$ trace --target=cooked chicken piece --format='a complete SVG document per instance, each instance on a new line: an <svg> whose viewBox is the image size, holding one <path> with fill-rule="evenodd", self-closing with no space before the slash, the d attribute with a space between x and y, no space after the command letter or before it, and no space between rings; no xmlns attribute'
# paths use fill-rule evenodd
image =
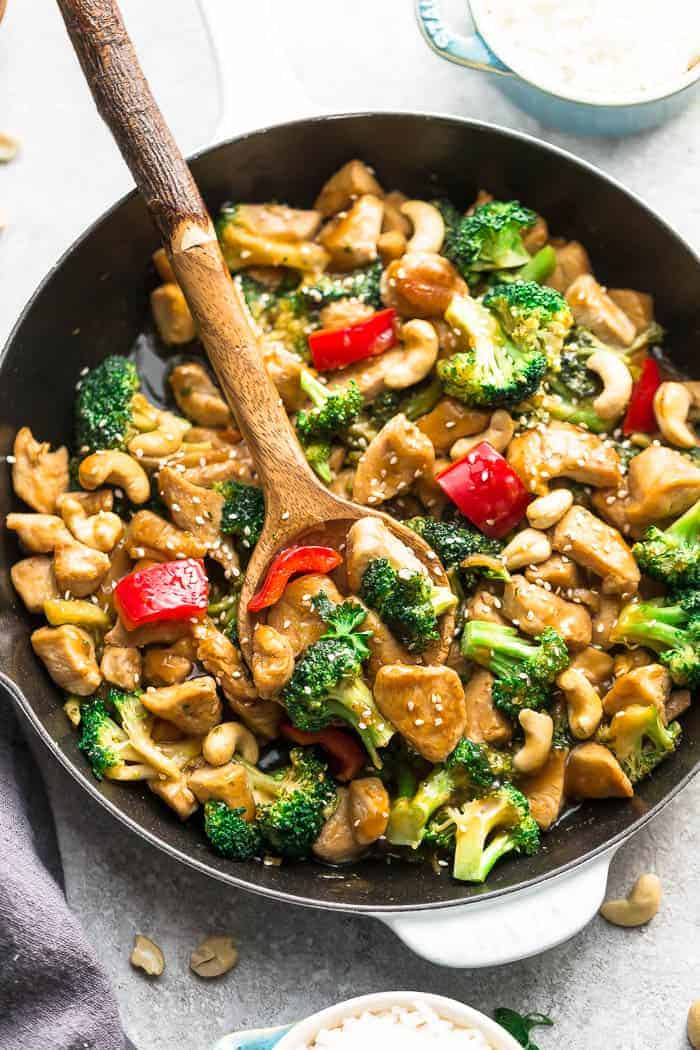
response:
<svg viewBox="0 0 700 1050"><path fill-rule="evenodd" d="M613 300L591 274L582 274L566 289L566 298L571 308L576 324L589 328L601 341L614 346L625 347L630 345L634 340L636 333L634 324Z"/></svg>
<svg viewBox="0 0 700 1050"><path fill-rule="evenodd" d="M619 532L611 526L603 522L584 507L574 505L555 527L552 537L552 545L554 549L570 557L579 564L602 577L602 593L632 595L637 589L640 578L640 572L632 553Z"/></svg>
<svg viewBox="0 0 700 1050"><path fill-rule="evenodd" d="M383 273L380 286L382 301L385 306L395 308L402 318L442 319L445 312L454 294L467 294L467 286L456 270L448 260L437 253L421 252L410 252L390 264Z"/></svg>
<svg viewBox="0 0 700 1050"><path fill-rule="evenodd" d="M110 558L104 553L73 541L69 544L58 546L54 554L53 567L57 585L60 593L69 592L73 597L82 598L95 592L110 569Z"/></svg>
<svg viewBox="0 0 700 1050"><path fill-rule="evenodd" d="M196 335L196 326L183 292L177 283L168 282L161 285L151 292L150 301L153 318L159 334L163 342L168 346L183 345L195 339Z"/></svg>
<svg viewBox="0 0 700 1050"><path fill-rule="evenodd" d="M593 638L594 644L604 650L610 650L614 644L613 633L622 605L622 601L619 595L613 594L600 594L598 608L593 618Z"/></svg>
<svg viewBox="0 0 700 1050"><path fill-rule="evenodd" d="M176 526L192 536L195 540L205 544L210 557L222 565L228 578L239 575L239 560L234 547L229 538L221 535L220 529L224 497L217 491L194 485L172 466L162 467L158 474L158 489Z"/></svg>
<svg viewBox="0 0 700 1050"><path fill-rule="evenodd" d="M679 516L700 498L700 468L686 456L667 447L652 445L630 461L628 476L629 501L626 505L626 514L630 523L640 529L650 524L662 522Z"/></svg>
<svg viewBox="0 0 700 1050"><path fill-rule="evenodd" d="M546 627L554 628L562 637L568 646L574 649L582 649L590 644L592 636L592 628L590 615L583 606L563 599L544 588L529 582L523 576L515 575L506 584L503 597L503 612L521 631L535 637L539 636Z"/></svg>
<svg viewBox="0 0 700 1050"><path fill-rule="evenodd" d="M492 696L493 675L485 669L476 667L464 688L464 694L467 718L463 735L474 742L498 746L508 744L512 736L512 723L495 706Z"/></svg>
<svg viewBox="0 0 700 1050"><path fill-rule="evenodd" d="M322 308L319 313L319 319L322 329L340 329L368 320L376 311L368 304L354 299L340 299Z"/></svg>
<svg viewBox="0 0 700 1050"><path fill-rule="evenodd" d="M544 495L549 491L548 484L553 478L566 477L584 484L602 488L617 487L622 477L619 457L614 448L606 446L599 437L577 426L562 422L554 421L549 424L526 430L515 436L510 443L507 452L507 460L523 481L528 490L538 496Z"/></svg>
<svg viewBox="0 0 700 1050"><path fill-rule="evenodd" d="M677 689L672 691L668 700L665 706L665 721L668 723L674 721L687 711L691 705L692 701L692 695L689 689Z"/></svg>
<svg viewBox="0 0 700 1050"><path fill-rule="evenodd" d="M467 718L464 690L457 674L449 667L395 665L382 667L374 681L374 697L380 711L396 728L399 733L427 760L434 763L443 761L452 751L463 734Z"/></svg>
<svg viewBox="0 0 700 1050"><path fill-rule="evenodd" d="M188 775L187 784L200 803L212 800L222 801L232 809L243 809L242 817L251 822L255 816L255 804L245 768L239 764L231 762L222 766L214 767L206 765L199 767Z"/></svg>
<svg viewBox="0 0 700 1050"><path fill-rule="evenodd" d="M127 630L118 618L113 628L106 634L104 639L105 643L125 647L134 647L139 648L154 644L167 645L192 634L193 626L190 621L171 621L149 624L131 631Z"/></svg>
<svg viewBox="0 0 700 1050"><path fill-rule="evenodd" d="M153 778L147 781L148 787L168 805L176 813L180 820L185 821L195 813L199 807L196 797L189 787L186 774L182 774L179 779L167 779Z"/></svg>
<svg viewBox="0 0 700 1050"><path fill-rule="evenodd" d="M329 374L329 383L334 386L345 386L352 382L356 383L360 390L366 403L371 402L387 389L385 382L387 367L384 354L379 356L358 361L341 370Z"/></svg>
<svg viewBox="0 0 700 1050"><path fill-rule="evenodd" d="M382 227L383 232L400 234L406 240L411 234L411 223L401 210L403 204L408 201L408 197L400 191L389 191L383 198L384 208L384 217Z"/></svg>
<svg viewBox="0 0 700 1050"><path fill-rule="evenodd" d="M119 516L112 512L113 494L111 490L105 489L92 492L68 492L59 496L56 501L56 507L74 538L79 542L109 554L124 535L124 524Z"/></svg>
<svg viewBox="0 0 700 1050"><path fill-rule="evenodd" d="M613 660L613 672L615 677L626 674L630 671L640 667L646 666L656 661L656 655L645 649L640 647L632 650L625 650L616 654Z"/></svg>
<svg viewBox="0 0 700 1050"><path fill-rule="evenodd" d="M411 422L402 413L391 419L374 438L359 460L354 480L353 495L356 502L375 505L393 497L410 487L418 477L433 471L435 459L434 449L429 439Z"/></svg>
<svg viewBox="0 0 700 1050"><path fill-rule="evenodd" d="M389 818L390 800L385 786L378 777L364 777L351 781L349 788L351 821L355 840L361 845L368 845L376 841L385 833Z"/></svg>
<svg viewBox="0 0 700 1050"><path fill-rule="evenodd" d="M592 269L588 255L583 245L576 241L571 241L555 249L557 260L556 268L545 283L549 286L564 294L575 280L585 274L592 274Z"/></svg>
<svg viewBox="0 0 700 1050"><path fill-rule="evenodd" d="M59 598L59 592L57 587L51 558L45 555L37 555L20 560L11 566L10 573L12 583L28 611L35 614L43 613L44 601Z"/></svg>
<svg viewBox="0 0 700 1050"><path fill-rule="evenodd" d="M449 459L437 458L434 463L432 471L425 473L414 482L413 490L424 508L430 511L431 516L439 518L449 502L448 498L436 480L438 475L449 465ZM423 513L419 509L418 514Z"/></svg>
<svg viewBox="0 0 700 1050"><path fill-rule="evenodd" d="M612 676L614 663L613 659L605 652L591 646L575 654L570 665L572 669L580 671L596 688L601 688Z"/></svg>
<svg viewBox="0 0 700 1050"><path fill-rule="evenodd" d="M28 427L22 427L16 435L13 449L14 461L12 469L12 479L14 490L18 497L38 512L51 515L54 511L57 497L68 489L69 483L68 451L64 446L51 453L49 442L37 442Z"/></svg>
<svg viewBox="0 0 700 1050"><path fill-rule="evenodd" d="M580 587L581 582L579 569L575 562L564 555L554 554L545 561L536 565L530 565L525 571L525 577L532 583L542 586L550 586L555 589L565 589L569 590Z"/></svg>
<svg viewBox="0 0 700 1050"><path fill-rule="evenodd" d="M383 213L383 205L381 200L372 194L366 194L359 197L346 212L339 214L324 226L319 236L319 240L331 257L331 268L341 271L348 271L368 264L378 258L377 241L381 233Z"/></svg>
<svg viewBox="0 0 700 1050"><path fill-rule="evenodd" d="M305 364L300 356L286 347L274 334L262 336L260 344L266 370L281 397L288 412L298 411L307 402L307 396L301 388L300 384L301 374Z"/></svg>
<svg viewBox="0 0 700 1050"><path fill-rule="evenodd" d="M665 723L666 717L666 705L671 692L671 678L668 670L657 662L636 668L616 677L611 688L603 698L603 707L606 714L610 717L632 704L656 707Z"/></svg>
<svg viewBox="0 0 700 1050"><path fill-rule="evenodd" d="M149 685L160 686L168 686L183 682L192 673L197 646L196 640L190 636L186 636L168 647L156 647L150 648L144 653L143 672L145 680Z"/></svg>
<svg viewBox="0 0 700 1050"><path fill-rule="evenodd" d="M549 829L561 814L564 802L565 775L569 752L565 749L553 749L542 768L519 781L519 787L528 799L531 815L543 830Z"/></svg>
<svg viewBox="0 0 700 1050"><path fill-rule="evenodd" d="M88 696L95 692L103 679L95 658L95 648L90 634L81 628L71 625L63 625L56 628L47 626L34 631L31 636L31 643L35 653L43 662L50 676L57 685L68 692L81 696Z"/></svg>
<svg viewBox="0 0 700 1050"><path fill-rule="evenodd" d="M220 428L201 426L192 426L187 432L187 446L196 445L207 445L214 449L221 449L229 451L241 442L241 435L239 430L233 425ZM177 461L177 452L173 458Z"/></svg>
<svg viewBox="0 0 700 1050"><path fill-rule="evenodd" d="M348 583L351 591L358 593L360 589L363 575L370 561L379 558L386 558L397 571L404 568L425 573L425 568L415 554L378 519L368 517L360 519L353 524L347 534L346 561Z"/></svg>
<svg viewBox="0 0 700 1050"><path fill-rule="evenodd" d="M638 336L647 330L654 320L654 302L652 296L646 293L630 289L608 289L608 296L627 316L635 327L635 331Z"/></svg>
<svg viewBox="0 0 700 1050"><path fill-rule="evenodd" d="M339 864L348 863L359 858L367 847L359 843L355 838L349 788L341 787L337 789L337 804L335 810L327 819L313 847L313 853L321 860L330 864Z"/></svg>
<svg viewBox="0 0 700 1050"><path fill-rule="evenodd" d="M416 424L419 430L430 440L438 454L447 452L458 439L480 433L488 427L490 415L486 412L468 408L452 397L442 397L432 411L420 417Z"/></svg>
<svg viewBox="0 0 700 1050"><path fill-rule="evenodd" d="M313 206L325 217L331 216L348 207L354 200L363 195L370 194L380 198L384 196L383 190L371 170L361 161L356 159L348 162L329 178L323 186Z"/></svg>
<svg viewBox="0 0 700 1050"><path fill-rule="evenodd" d="M254 682L260 696L269 700L278 693L289 680L294 670L295 662L295 654L287 638L270 625L257 624L253 636L253 651L251 667Z"/></svg>
<svg viewBox="0 0 700 1050"><path fill-rule="evenodd" d="M113 608L113 590L119 580L132 571L132 560L129 556L125 543L122 539L110 554L110 569L102 580L99 588L95 593L101 607Z"/></svg>
<svg viewBox="0 0 700 1050"><path fill-rule="evenodd" d="M565 793L569 798L584 799L619 798L632 797L634 793L632 785L611 751L603 745L593 742L587 742L575 747L570 754L566 770Z"/></svg>
<svg viewBox="0 0 700 1050"><path fill-rule="evenodd" d="M237 480L249 483L255 480L255 473L250 454L244 442L226 451L219 449L199 456L196 465L190 465L182 472L182 476L193 484L209 489L218 483L229 480Z"/></svg>
<svg viewBox="0 0 700 1050"><path fill-rule="evenodd" d="M175 367L167 378L179 409L187 419L203 427L226 427L231 425L231 416L230 411L219 389L214 383L203 366L196 362L186 362ZM188 440L193 439L188 434Z"/></svg>
<svg viewBox="0 0 700 1050"><path fill-rule="evenodd" d="M74 539L61 518L53 515L35 513L11 513L6 516L5 523L7 528L17 533L20 544L26 551L37 554L46 553L52 553L58 546L72 543Z"/></svg>
<svg viewBox="0 0 700 1050"><path fill-rule="evenodd" d="M467 620L480 620L502 624L506 624L507 620L502 611L502 599L489 590L489 585L484 583L477 586L471 597L467 599L466 608Z"/></svg>
<svg viewBox="0 0 700 1050"><path fill-rule="evenodd" d="M294 657L298 655L311 644L319 639L326 629L325 623L313 608L312 599L321 592L325 592L330 601L335 604L342 603L343 597L330 577L320 574L307 574L291 580L278 602L267 611L267 624L286 638Z"/></svg>
<svg viewBox="0 0 700 1050"><path fill-rule="evenodd" d="M207 552L208 546L204 540L178 528L158 515L148 510L137 511L131 520L127 532L127 545L131 558L153 557L157 560L173 560L180 557L202 558Z"/></svg>
<svg viewBox="0 0 700 1050"><path fill-rule="evenodd" d="M328 487L335 494L347 499L351 499L355 471L353 467L348 467L338 471Z"/></svg>
<svg viewBox="0 0 700 1050"><path fill-rule="evenodd" d="M201 676L175 685L156 689L150 687L141 695L142 703L150 712L167 721L171 722L188 735L202 736L222 720L223 707L218 695L214 678Z"/></svg>
<svg viewBox="0 0 700 1050"><path fill-rule="evenodd" d="M128 692L139 689L141 684L141 654L137 648L106 645L103 652L100 668L103 678L108 682Z"/></svg>
<svg viewBox="0 0 700 1050"><path fill-rule="evenodd" d="M396 639L374 610L368 609L366 618L362 625L361 629L371 632L368 642L370 650L370 656L365 668L368 679L372 685L381 668L386 665L421 663L421 655L409 653Z"/></svg>
<svg viewBox="0 0 700 1050"><path fill-rule="evenodd" d="M523 243L527 251L533 255L546 245L549 239L549 233L547 223L543 217L538 215L534 224L523 233L522 238Z"/></svg>
<svg viewBox="0 0 700 1050"><path fill-rule="evenodd" d="M163 282L176 282L176 278L167 254L164 248L158 248L152 255L152 262L157 273Z"/></svg>
<svg viewBox="0 0 700 1050"><path fill-rule="evenodd" d="M322 216L318 210L306 210L296 209L280 204L239 204L236 209L236 223L251 234L275 241L298 243L314 239L320 227Z"/></svg>

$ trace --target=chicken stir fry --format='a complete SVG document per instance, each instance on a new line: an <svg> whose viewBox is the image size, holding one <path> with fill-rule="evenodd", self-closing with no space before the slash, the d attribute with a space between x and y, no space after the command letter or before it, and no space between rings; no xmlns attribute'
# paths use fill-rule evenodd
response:
<svg viewBox="0 0 700 1050"><path fill-rule="evenodd" d="M265 500L234 417L203 360L193 319L163 251L153 257L161 279L150 300L164 354L183 348L168 376L169 404L153 404L128 357L111 356L79 378L72 446L55 448L25 426L16 435L11 477L21 506L5 520L19 546L11 580L33 623L30 643L59 690L95 777L142 783L184 820L200 821L213 850L234 862L273 857L339 865L378 855L419 854L466 882L482 883L503 856L536 853L543 833L582 799L625 798L679 747L681 716L700 681L700 487L698 386L668 373L658 345L662 334L648 292L603 287L582 244L551 239L545 219L515 201L497 201L486 192L462 211L446 200L411 200L382 184L361 160L352 160L327 180L312 209L269 203L225 205L217 225L222 250L259 337L260 352L314 472L334 491L405 521L443 563L450 586L435 586L423 562L377 518L361 517L334 546L299 546L278 553L250 607L257 618L249 667L238 644L237 619L243 573L265 523ZM441 616L455 614L457 627L447 656L439 648Z"/></svg>

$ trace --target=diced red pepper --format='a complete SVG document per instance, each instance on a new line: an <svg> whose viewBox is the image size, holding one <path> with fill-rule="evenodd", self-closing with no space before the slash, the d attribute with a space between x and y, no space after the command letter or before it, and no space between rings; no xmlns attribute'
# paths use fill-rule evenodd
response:
<svg viewBox="0 0 700 1050"><path fill-rule="evenodd" d="M396 312L392 307L378 312L366 320L340 329L321 329L310 334L308 340L313 364L318 371L326 371L345 367L357 361L380 355L396 343Z"/></svg>
<svg viewBox="0 0 700 1050"><path fill-rule="evenodd" d="M248 603L248 611L258 612L276 603L281 597L292 575L307 573L327 573L338 567L342 561L341 555L334 548L322 546L298 546L285 549L278 554L271 563L262 586Z"/></svg>
<svg viewBox="0 0 700 1050"><path fill-rule="evenodd" d="M657 361L651 357L646 357L643 364L640 377L633 388L631 397L623 425L623 433L627 435L635 432L652 433L658 429L653 406L654 396L662 381L660 370Z"/></svg>
<svg viewBox="0 0 700 1050"><path fill-rule="evenodd" d="M367 761L366 752L357 739L350 733L341 729L330 727L317 732L305 732L288 723L281 725L281 734L293 742L304 746L317 744L328 753L332 773L337 780L347 782L355 778Z"/></svg>
<svg viewBox="0 0 700 1050"><path fill-rule="evenodd" d="M113 592L115 606L125 627L130 631L148 624L205 616L208 607L209 584L202 560L190 558L159 564L126 576L119 581Z"/></svg>
<svg viewBox="0 0 700 1050"><path fill-rule="evenodd" d="M487 536L499 538L505 535L521 520L532 497L525 488L520 478L503 457L485 440L469 451L466 456L450 465L437 476L439 486L469 520Z"/></svg>

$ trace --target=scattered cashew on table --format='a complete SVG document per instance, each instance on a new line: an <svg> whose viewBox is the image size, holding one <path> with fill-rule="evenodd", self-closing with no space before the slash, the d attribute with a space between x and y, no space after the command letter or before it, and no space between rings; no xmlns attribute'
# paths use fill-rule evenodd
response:
<svg viewBox="0 0 700 1050"><path fill-rule="evenodd" d="M637 880L626 898L606 900L599 911L602 917L612 924L625 927L636 927L646 924L659 912L662 896L662 889L660 879L654 874L648 873L640 876Z"/></svg>

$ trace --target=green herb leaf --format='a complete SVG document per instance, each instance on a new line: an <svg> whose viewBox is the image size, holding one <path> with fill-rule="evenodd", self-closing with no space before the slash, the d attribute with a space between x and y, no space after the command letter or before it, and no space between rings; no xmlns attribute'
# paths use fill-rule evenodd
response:
<svg viewBox="0 0 700 1050"><path fill-rule="evenodd" d="M494 1013L494 1017L498 1024L508 1032L527 1050L539 1050L539 1046L530 1040L530 1032L535 1027L550 1027L555 1023L548 1016L540 1013L531 1013L523 1016L516 1011L508 1008L498 1007Z"/></svg>

